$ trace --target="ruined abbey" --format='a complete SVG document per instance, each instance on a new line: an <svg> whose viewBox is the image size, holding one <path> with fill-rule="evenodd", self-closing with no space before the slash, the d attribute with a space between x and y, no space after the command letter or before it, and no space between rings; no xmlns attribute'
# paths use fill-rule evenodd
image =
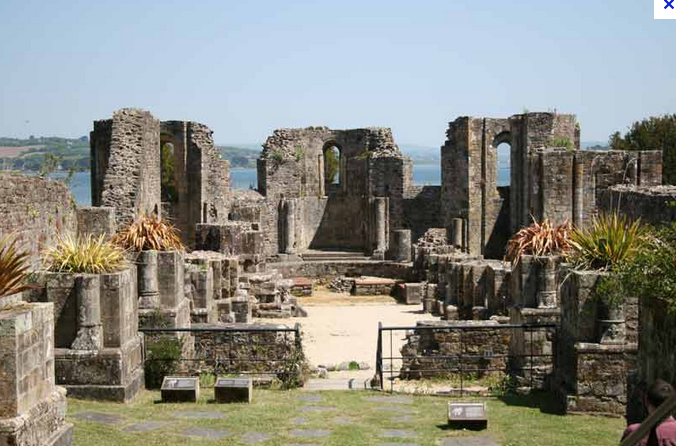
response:
<svg viewBox="0 0 676 446"><path fill-rule="evenodd" d="M12 357L12 373L0 375L0 396L14 402L0 409L0 445L67 444L69 428L63 417L64 391L81 398L132 401L144 385L142 329L164 318L162 327L229 326L280 317L308 317L291 291L306 287L319 277L347 274L377 276L391 282L354 283L364 288L390 286L388 291L438 317L435 326L543 324L530 338L498 334L464 340L477 352L489 342L492 353L531 352L531 358L512 367L518 381L556 394L569 412L625 414L635 382L652 379L669 365L657 365L649 346L661 321L659 307L627 296L621 316L597 320L584 312L600 274L572 270L560 256L525 257L516 267L502 260L508 240L520 229L543 219L585 227L595 215L618 207L622 213L652 221L674 220L674 209L666 204L676 196L676 187L662 187L662 151L589 151L580 149L580 125L573 114L523 113L504 119L460 117L449 123L441 150L441 186L414 186L411 160L402 154L389 128L330 129L325 127L275 130L267 139L257 164L258 190L231 189L228 162L221 160L209 127L192 121L161 121L140 109L121 109L108 119L95 121L90 137L92 207L77 207L64 185L48 180L11 175L0 193L0 235L16 232L31 252L36 272L32 289L10 299L0 299L0 358ZM92 278L40 271L40 253L59 233L112 235L142 215L155 215L175 224L189 252L142 252L129 269ZM401 376L421 376L430 351L456 348L457 340L441 332L438 338L409 333ZM511 166L509 186L498 186L497 146L509 143ZM173 192L167 201L162 180L162 147L169 145L173 164ZM195 340L200 334L180 333L186 355L198 355L218 344ZM495 354L496 367L507 367Z"/></svg>

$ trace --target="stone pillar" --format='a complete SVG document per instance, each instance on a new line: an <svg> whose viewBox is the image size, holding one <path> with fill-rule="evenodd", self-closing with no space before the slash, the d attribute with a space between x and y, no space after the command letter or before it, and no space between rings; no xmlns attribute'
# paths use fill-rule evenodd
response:
<svg viewBox="0 0 676 446"><path fill-rule="evenodd" d="M407 229L401 229L399 230L395 230L393 234L393 239L394 245L392 248L392 259L399 262L411 262L411 231Z"/></svg>
<svg viewBox="0 0 676 446"><path fill-rule="evenodd" d="M286 209L285 218L285 254L295 254L295 248L296 214L296 200L290 199L285 201L285 211Z"/></svg>
<svg viewBox="0 0 676 446"><path fill-rule="evenodd" d="M138 256L137 260L138 264L138 282L139 308L144 309L151 309L160 307L160 299L158 273L158 255L157 251L141 251Z"/></svg>
<svg viewBox="0 0 676 446"><path fill-rule="evenodd" d="M72 345L72 349L79 350L98 350L103 348L103 337L101 319L100 292L100 276L94 275L82 275L75 278L75 288L76 300L78 307L78 331L75 339Z"/></svg>
<svg viewBox="0 0 676 446"><path fill-rule="evenodd" d="M232 300L232 311L235 316L235 322L240 323L250 323L252 318L252 308L249 299L248 292L242 289L238 289L235 295Z"/></svg>
<svg viewBox="0 0 676 446"><path fill-rule="evenodd" d="M550 256L543 256L538 258L540 267L539 276L539 288L537 298L538 308L552 308L557 306L557 294L556 271L556 262L554 257Z"/></svg>
<svg viewBox="0 0 676 446"><path fill-rule="evenodd" d="M573 192L574 196L573 211L573 223L577 228L581 227L583 223L584 207L584 164L580 161L575 161L574 168L574 188Z"/></svg>
<svg viewBox="0 0 676 446"><path fill-rule="evenodd" d="M452 238L454 247L459 250L463 250L463 219L459 218L454 218L452 221L453 225L453 229Z"/></svg>
<svg viewBox="0 0 676 446"><path fill-rule="evenodd" d="M374 198L375 214L375 252L384 253L387 249L387 198L378 197Z"/></svg>

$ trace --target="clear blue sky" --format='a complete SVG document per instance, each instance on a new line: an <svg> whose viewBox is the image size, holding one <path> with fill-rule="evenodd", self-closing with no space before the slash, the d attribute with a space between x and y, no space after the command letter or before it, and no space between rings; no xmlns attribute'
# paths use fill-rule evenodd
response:
<svg viewBox="0 0 676 446"><path fill-rule="evenodd" d="M214 130L217 143L261 143L274 128L319 125L341 128L368 126L391 126L398 142L437 146L444 144L446 123L462 115L504 117L521 112L551 109L579 114L584 140L607 140L608 134L648 115L676 112L676 51L676 21L653 21L653 3L647 0L543 0L539 1L475 0L398 1L394 0L286 1L121 1L0 0L0 136L52 135L79 136L89 133L92 120L110 117L115 108L134 106L150 110L158 118L202 121Z"/></svg>

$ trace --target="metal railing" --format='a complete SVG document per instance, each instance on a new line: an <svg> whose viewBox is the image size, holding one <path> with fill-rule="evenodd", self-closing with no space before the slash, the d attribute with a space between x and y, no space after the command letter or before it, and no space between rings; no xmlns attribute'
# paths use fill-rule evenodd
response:
<svg viewBox="0 0 676 446"><path fill-rule="evenodd" d="M139 332L144 334L142 355L144 363L153 362L175 363L181 374L198 376L203 373L218 375L236 374L241 375L281 376L291 373L303 359L300 325L296 324L294 328L280 327L202 327L180 328L140 328ZM180 357L163 357L161 353L155 353L158 343L162 339L175 339L179 341L181 352Z"/></svg>
<svg viewBox="0 0 676 446"><path fill-rule="evenodd" d="M457 378L460 396L464 394L466 381L477 376L487 376L493 373L513 380L516 386L534 388L536 384L540 385L549 373L553 370L556 359L556 324L520 324L436 326L432 325L385 327L379 322L378 329L376 360L376 375L380 382L380 388L385 390L385 376L389 373L390 391L393 391L395 378L436 377ZM452 343L446 342L447 352L443 353L439 348L424 348L418 347L414 353L409 352L398 355L394 354L394 339L397 333L409 342L411 336L420 336L420 341L433 344L440 334L454 334ZM478 346L477 337L471 334L478 332L488 332L493 335L508 334L509 338L504 336L491 345ZM390 354L385 354L388 347Z"/></svg>

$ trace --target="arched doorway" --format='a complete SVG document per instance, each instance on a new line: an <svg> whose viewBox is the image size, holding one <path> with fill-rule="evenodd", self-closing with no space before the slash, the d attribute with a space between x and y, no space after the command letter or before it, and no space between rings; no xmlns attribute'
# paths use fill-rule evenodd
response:
<svg viewBox="0 0 676 446"><path fill-rule="evenodd" d="M497 181L496 181L498 188L508 186L510 186L511 168L511 147L509 143L505 142L501 142L497 147Z"/></svg>

